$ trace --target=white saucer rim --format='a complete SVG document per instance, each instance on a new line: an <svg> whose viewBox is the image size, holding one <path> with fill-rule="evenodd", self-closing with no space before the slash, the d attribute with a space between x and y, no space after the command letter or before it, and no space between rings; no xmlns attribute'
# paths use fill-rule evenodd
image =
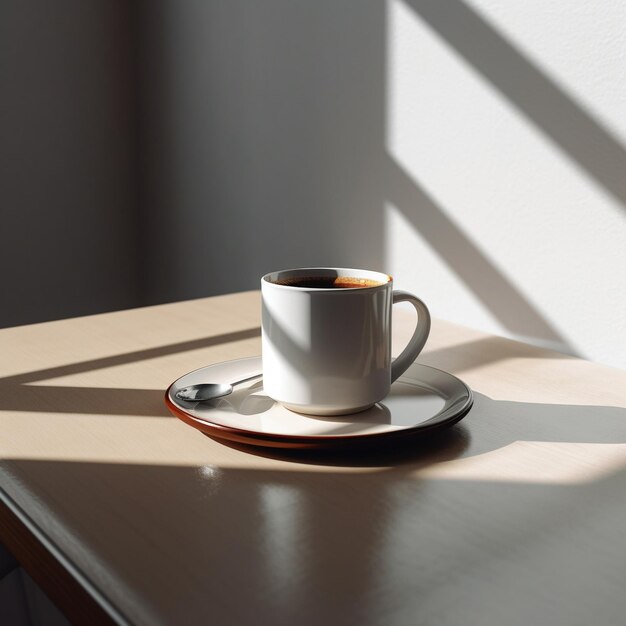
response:
<svg viewBox="0 0 626 626"><path fill-rule="evenodd" d="M249 430L210 421L189 413L176 398L172 398L171 390L179 381L194 373L208 368L255 360L263 361L261 355L257 355L212 363L192 370L179 377L169 385L165 392L165 402L170 412L186 423L208 434L227 439L246 439L253 443L277 442L330 445L340 442L350 443L383 438L391 438L409 436L416 433L449 426L461 420L473 406L473 394L468 385L456 376L444 370L420 363L414 362L407 370L415 366L422 367L451 378L463 387L467 395L461 407L455 407L456 402L449 406L445 407L427 420L419 424L396 430L383 432L336 435L297 435L278 433L265 433L255 430ZM397 379L407 384L415 383L405 372ZM198 424L204 425L211 433L198 428ZM421 385L426 388L431 385ZM402 381L403 377L409 380ZM262 367L258 370L262 373Z"/></svg>

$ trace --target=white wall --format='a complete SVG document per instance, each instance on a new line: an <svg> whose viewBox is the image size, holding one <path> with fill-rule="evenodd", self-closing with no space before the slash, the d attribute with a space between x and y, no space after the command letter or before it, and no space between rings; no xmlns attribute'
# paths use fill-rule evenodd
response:
<svg viewBox="0 0 626 626"><path fill-rule="evenodd" d="M451 1L390 0L388 6L388 95L386 144L390 182L386 196L387 264L400 283L423 294L438 316L506 335L527 338L609 364L626 366L626 5L616 0L597 3L581 0L563 2L484 0Z"/></svg>

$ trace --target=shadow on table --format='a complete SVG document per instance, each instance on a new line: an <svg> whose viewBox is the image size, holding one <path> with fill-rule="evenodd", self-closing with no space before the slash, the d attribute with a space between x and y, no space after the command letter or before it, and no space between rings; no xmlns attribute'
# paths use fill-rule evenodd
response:
<svg viewBox="0 0 626 626"><path fill-rule="evenodd" d="M115 415L126 415L170 417L163 400L165 389L152 389L41 385L41 381L135 363L162 357L260 337L261 331L260 326L247 329L134 351L27 372L0 378L0 410L31 412Z"/></svg>
<svg viewBox="0 0 626 626"><path fill-rule="evenodd" d="M475 456L500 449L518 441L579 443L626 443L626 409L613 407L528 403L493 400L483 394L474 392L474 405L462 422L442 432L418 434L403 441L393 441L377 446L354 446L325 450L291 450L253 446L222 441L223 444L249 454L298 463L355 467L408 466L415 469L436 463Z"/></svg>

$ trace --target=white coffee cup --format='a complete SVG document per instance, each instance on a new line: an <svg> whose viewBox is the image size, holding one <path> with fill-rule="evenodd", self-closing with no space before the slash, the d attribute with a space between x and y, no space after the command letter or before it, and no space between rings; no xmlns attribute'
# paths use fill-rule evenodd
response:
<svg viewBox="0 0 626 626"><path fill-rule="evenodd" d="M269 273L262 278L262 350L264 389L269 396L296 412L318 415L341 415L365 410L388 395L391 384L411 365L422 349L430 333L430 316L426 305L414 295L403 291L392 291L393 279L386 274L369 270L338 268L300 268ZM406 349L391 363L391 304L403 301L411 302L418 314L417 327Z"/></svg>

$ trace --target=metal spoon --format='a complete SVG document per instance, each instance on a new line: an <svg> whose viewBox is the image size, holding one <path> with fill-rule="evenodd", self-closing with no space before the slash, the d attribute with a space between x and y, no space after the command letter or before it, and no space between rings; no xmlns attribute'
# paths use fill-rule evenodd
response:
<svg viewBox="0 0 626 626"><path fill-rule="evenodd" d="M175 393L175 397L179 400L190 402L202 402L222 397L232 393L234 386L257 378L261 378L263 374L259 373L254 375L237 381L231 384L221 383L204 383L192 385L180 389Z"/></svg>

